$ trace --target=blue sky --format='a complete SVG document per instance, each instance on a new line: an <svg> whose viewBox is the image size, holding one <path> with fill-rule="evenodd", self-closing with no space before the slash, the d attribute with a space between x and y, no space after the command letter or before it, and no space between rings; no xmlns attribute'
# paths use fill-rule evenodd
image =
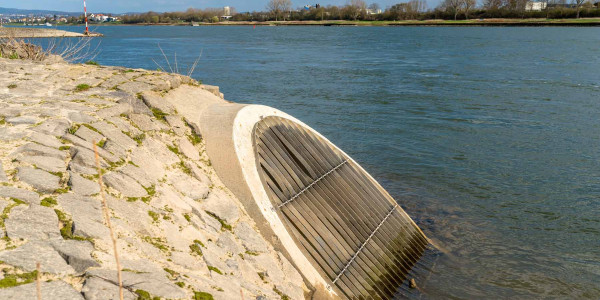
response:
<svg viewBox="0 0 600 300"><path fill-rule="evenodd" d="M151 10L158 11L179 11L184 10L190 7L199 8L231 6L235 7L239 11L243 11L264 10L268 0L254 0L250 1L246 0L87 0L87 4L88 10L92 12L96 11L117 13L130 12L143 12ZM82 6L83 0L21 0L17 1L0 1L0 7L27 9L38 9L68 11L78 11L83 9ZM294 7L300 7L306 4L312 4L319 3L323 5L344 5L347 0L292 0ZM409 0L365 0L369 4L374 2L379 4L383 8L401 2L405 2ZM435 7L440 0L427 0L429 7Z"/></svg>

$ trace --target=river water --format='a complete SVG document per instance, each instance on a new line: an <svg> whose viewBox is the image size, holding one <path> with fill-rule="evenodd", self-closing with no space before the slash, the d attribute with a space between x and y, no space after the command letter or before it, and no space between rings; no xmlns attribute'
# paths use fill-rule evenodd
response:
<svg viewBox="0 0 600 300"><path fill-rule="evenodd" d="M549 28L351 27L98 27L97 31L104 33L96 60L101 64L156 69L154 61L169 69L157 45L161 46L174 68L173 56L177 54L178 66L183 73L201 52L201 58L193 77L207 84L218 85L228 100L269 105L290 113L318 130L356 159L384 185L426 233L446 253L438 258L428 279L418 283L425 298L600 298L600 28Z"/></svg>

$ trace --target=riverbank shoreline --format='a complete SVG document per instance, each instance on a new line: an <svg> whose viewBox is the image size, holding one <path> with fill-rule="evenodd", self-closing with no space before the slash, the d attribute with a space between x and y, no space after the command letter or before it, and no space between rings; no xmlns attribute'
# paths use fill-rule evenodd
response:
<svg viewBox="0 0 600 300"><path fill-rule="evenodd" d="M261 22L255 21L251 22L247 21L228 21L212 23L194 23L194 26L352 26L396 27L407 26L448 27L516 27L520 26L527 27L593 27L600 26L600 18L564 19L538 19L493 19L447 20L436 19L430 20L414 20L392 21L345 21L335 20L313 21L267 21ZM94 24L93 27L100 26L192 26L191 23L186 22L184 23L148 23L126 24ZM67 24L63 26L81 26Z"/></svg>
<svg viewBox="0 0 600 300"><path fill-rule="evenodd" d="M0 38L43 38L66 37L98 37L103 34L95 33L86 34L56 29L36 28L9 27L0 27Z"/></svg>

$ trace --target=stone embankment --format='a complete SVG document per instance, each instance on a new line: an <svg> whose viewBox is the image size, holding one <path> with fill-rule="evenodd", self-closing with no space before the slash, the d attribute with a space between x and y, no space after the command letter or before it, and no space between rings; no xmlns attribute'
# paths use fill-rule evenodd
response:
<svg viewBox="0 0 600 300"><path fill-rule="evenodd" d="M41 264L41 299L118 299L117 271L109 231L104 220L92 143L98 144L108 204L122 266L126 299L151 299L146 297L173 299L303 299L306 287L296 269L262 237L240 203L220 181L212 167L199 131L194 124L175 110L167 99L192 95L197 103L225 101L217 88L202 85L188 77L167 73L111 67L41 62L0 58L0 257L0 299L33 299L36 294L36 263Z"/></svg>

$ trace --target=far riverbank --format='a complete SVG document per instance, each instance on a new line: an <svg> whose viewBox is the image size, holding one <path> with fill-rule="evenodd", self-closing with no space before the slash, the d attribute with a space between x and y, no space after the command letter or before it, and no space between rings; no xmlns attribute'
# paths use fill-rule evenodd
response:
<svg viewBox="0 0 600 300"><path fill-rule="evenodd" d="M593 27L600 26L600 18L560 19L547 19L541 18L519 19L501 19L496 19L445 20L438 19L426 20L381 21L356 21L334 20L312 21L271 21L259 22L237 21L228 21L211 23L199 22L193 24L197 26L457 26L496 26L500 27L507 26L554 26L558 27L562 26L573 27ZM179 23L140 23L132 24L114 23L92 24L92 26L191 26L192 24L188 22L181 22ZM62 24L59 26L79 26L80 24Z"/></svg>

